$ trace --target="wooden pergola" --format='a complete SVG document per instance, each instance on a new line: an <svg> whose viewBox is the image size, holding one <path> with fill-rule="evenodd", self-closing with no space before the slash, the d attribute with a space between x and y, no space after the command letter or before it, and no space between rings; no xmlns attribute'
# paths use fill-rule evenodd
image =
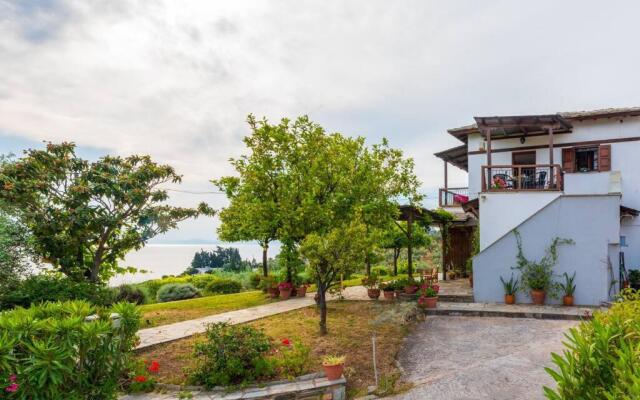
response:
<svg viewBox="0 0 640 400"><path fill-rule="evenodd" d="M422 207L410 205L400 205L399 207L400 213L396 221L403 221L407 222L407 229L405 230L401 227L408 239L407 253L408 265L407 272L410 278L413 276L413 262L412 258L413 250L412 240L413 236L413 226L414 222L421 222L426 224L426 222L438 224L440 226L442 234L442 253L443 265L446 258L447 246L446 230L445 226L452 221L435 212ZM443 280L446 280L446 274L443 267Z"/></svg>

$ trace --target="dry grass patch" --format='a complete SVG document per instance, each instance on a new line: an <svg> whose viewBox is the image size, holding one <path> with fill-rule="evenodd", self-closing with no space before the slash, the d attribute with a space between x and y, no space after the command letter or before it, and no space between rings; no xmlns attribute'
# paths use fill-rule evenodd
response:
<svg viewBox="0 0 640 400"><path fill-rule="evenodd" d="M371 334L374 327L369 323L382 313L394 307L381 302L354 302L329 302L328 322L329 334L323 337L318 334L318 314L314 306L277 315L249 323L252 326L262 329L277 342L286 337L293 341L298 340L311 348L309 371L321 371L321 356L328 354L347 355L345 374L348 382L348 389L351 396L365 393L368 386L375 384L373 371ZM187 378L186 370L195 363L192 354L194 342L204 339L201 334L193 337L158 346L138 352L141 358L159 360L162 366L159 377L161 382L179 384L185 383ZM391 381L400 374L394 361L407 330L407 326L394 323L376 326L378 371L380 375Z"/></svg>

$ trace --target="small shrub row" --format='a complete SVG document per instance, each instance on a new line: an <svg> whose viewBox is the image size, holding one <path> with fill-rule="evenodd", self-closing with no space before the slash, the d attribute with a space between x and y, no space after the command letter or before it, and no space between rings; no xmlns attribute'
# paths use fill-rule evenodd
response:
<svg viewBox="0 0 640 400"><path fill-rule="evenodd" d="M234 280L226 279L221 279L212 282L208 284L207 288L208 292L216 294L223 294L238 293L242 290L242 286L240 282Z"/></svg>
<svg viewBox="0 0 640 400"><path fill-rule="evenodd" d="M172 283L163 285L158 291L157 294L157 302L165 302L181 300L194 298L200 296L200 292L196 287L191 284L181 283Z"/></svg>
<svg viewBox="0 0 640 400"><path fill-rule="evenodd" d="M0 314L0 379L5 373L12 386L2 394L14 399L114 399L129 364L131 351L135 345L140 316L134 304L120 302L109 309L96 308L84 301L49 303L35 305L27 309L17 308ZM111 313L119 313L118 323L114 323L110 318ZM90 315L97 315L96 319L87 320Z"/></svg>
<svg viewBox="0 0 640 400"><path fill-rule="evenodd" d="M112 304L115 300L113 291L102 285L98 285L87 282L76 282L66 277L55 275L42 274L31 276L17 283L3 293L0 293L0 309L8 309L16 307L28 307L34 304L50 301L58 301L85 300L93 304L105 306Z"/></svg>

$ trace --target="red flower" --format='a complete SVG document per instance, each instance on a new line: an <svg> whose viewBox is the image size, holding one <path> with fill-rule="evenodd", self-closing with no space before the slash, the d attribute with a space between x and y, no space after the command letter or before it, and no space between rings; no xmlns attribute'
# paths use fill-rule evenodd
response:
<svg viewBox="0 0 640 400"><path fill-rule="evenodd" d="M287 338L283 338L285 339L282 339L282 345L286 346L290 346L291 345L291 341Z"/></svg>
<svg viewBox="0 0 640 400"><path fill-rule="evenodd" d="M5 390L6 392L13 393L17 391L19 387L19 385L15 383L14 383L5 388Z"/></svg>
<svg viewBox="0 0 640 400"><path fill-rule="evenodd" d="M139 383L143 383L147 381L147 379L146 377L142 375L139 375L134 378L134 381Z"/></svg>
<svg viewBox="0 0 640 400"><path fill-rule="evenodd" d="M154 360L153 362L152 360L148 368L148 371L154 373L158 373L160 368L160 364L156 361Z"/></svg>

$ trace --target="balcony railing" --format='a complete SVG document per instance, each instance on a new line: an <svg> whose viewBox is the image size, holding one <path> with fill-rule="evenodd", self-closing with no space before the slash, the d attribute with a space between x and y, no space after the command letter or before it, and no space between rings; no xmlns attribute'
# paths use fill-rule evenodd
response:
<svg viewBox="0 0 640 400"><path fill-rule="evenodd" d="M482 191L556 191L563 190L562 173L560 165L554 164L541 164L539 165L502 165L482 166Z"/></svg>
<svg viewBox="0 0 640 400"><path fill-rule="evenodd" d="M447 189L441 188L439 190L439 207L445 207L456 206L466 202L469 200L468 195L468 187L461 188L448 188Z"/></svg>

